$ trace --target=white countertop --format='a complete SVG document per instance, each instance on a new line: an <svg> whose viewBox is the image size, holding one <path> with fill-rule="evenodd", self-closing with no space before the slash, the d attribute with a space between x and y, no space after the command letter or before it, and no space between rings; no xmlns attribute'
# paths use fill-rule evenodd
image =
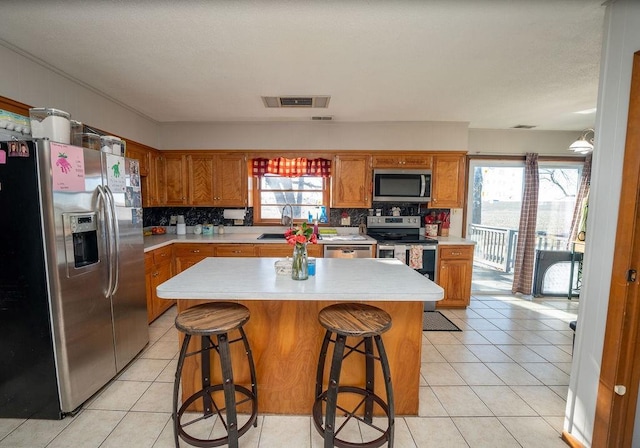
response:
<svg viewBox="0 0 640 448"><path fill-rule="evenodd" d="M273 264L280 258L256 258L212 257L205 259L158 286L157 296L164 299L278 300L327 301L437 301L442 299L444 292L442 288L403 263L394 259L316 259L316 274L303 281L292 280L289 275L277 275Z"/></svg>
<svg viewBox="0 0 640 448"><path fill-rule="evenodd" d="M245 232L228 232L222 235L218 234L209 236L197 235L190 233L183 235L169 234L148 236L144 237L144 248L145 252L151 251L173 243L194 243L251 244L283 244L287 241L283 239L257 239L263 233L274 233L274 231L262 230L251 226L253 233ZM318 244L366 245L377 244L376 240L365 235L363 240L342 240L335 237L331 237L318 241ZM437 237L439 244L443 245L476 244L471 240L453 236L449 237Z"/></svg>

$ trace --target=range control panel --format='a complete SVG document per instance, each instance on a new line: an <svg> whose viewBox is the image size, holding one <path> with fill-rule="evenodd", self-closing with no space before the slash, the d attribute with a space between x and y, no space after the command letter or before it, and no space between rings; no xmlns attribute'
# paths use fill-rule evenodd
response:
<svg viewBox="0 0 640 448"><path fill-rule="evenodd" d="M367 225L370 229L372 227L379 228L421 228L420 220L421 220L420 216L367 216Z"/></svg>

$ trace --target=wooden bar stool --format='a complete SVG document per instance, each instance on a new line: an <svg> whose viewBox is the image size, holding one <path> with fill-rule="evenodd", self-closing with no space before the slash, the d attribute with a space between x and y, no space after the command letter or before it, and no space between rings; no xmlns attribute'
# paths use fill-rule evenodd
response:
<svg viewBox="0 0 640 448"><path fill-rule="evenodd" d="M352 448L359 447L376 448L387 442L389 448L393 448L394 432L394 411L393 394L389 364L381 337L391 326L392 322L388 313L376 307L358 303L344 303L328 306L319 312L319 322L326 330L319 358L316 379L315 400L313 408L313 418L315 427L323 437L325 448L339 447ZM365 356L365 388L345 385L340 385L342 361L354 352ZM337 437L347 424L354 419L374 429L373 433L380 436L366 442L350 441ZM386 401L374 393L374 361L379 361L381 367L386 393ZM327 389L323 391L325 364L329 343L334 344ZM376 405L385 413L387 421L386 428L373 421L374 409ZM339 402L339 394L357 398L353 406L353 400L344 405ZM345 421L336 429L336 412L346 416ZM353 346L347 344L347 337L361 338ZM375 343L378 356L376 356L373 347ZM325 415L323 425L323 406ZM352 410L346 409L348 405Z"/></svg>
<svg viewBox="0 0 640 448"><path fill-rule="evenodd" d="M179 447L179 438L192 445L200 447L213 447L227 444L231 448L238 448L238 438L247 431L251 425L257 426L257 387L255 367L251 351L243 326L250 318L250 311L241 304L226 302L212 302L190 308L180 313L175 320L175 327L185 335L179 356L174 385L173 407L172 414L174 429L175 446ZM202 388L186 399L178 409L180 382L185 358L200 354ZM249 366L251 379L251 390L234 383L230 345L237 342L243 342ZM212 439L196 437L186 430L192 424L191 430L195 429L205 420L216 416L221 421L226 431L226 436ZM222 384L211 385L210 355L212 350L218 353L223 380ZM238 429L237 406L250 401L251 415L247 421ZM192 336L201 336L201 349L187 354L189 342ZM184 414L188 407L202 399L203 414ZM223 390L224 403L217 404L213 394ZM229 340L228 333L235 330L241 335L237 339ZM236 395L245 396L237 402ZM216 343L212 339L212 335L216 335ZM187 417L196 416L187 421Z"/></svg>

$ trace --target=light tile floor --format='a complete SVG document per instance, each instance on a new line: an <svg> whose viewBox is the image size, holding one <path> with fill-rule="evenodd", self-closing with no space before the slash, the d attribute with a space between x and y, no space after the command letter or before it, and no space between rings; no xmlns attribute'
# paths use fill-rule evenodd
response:
<svg viewBox="0 0 640 448"><path fill-rule="evenodd" d="M396 448L451 447L567 447L560 439L572 357L572 333L567 324L577 316L578 302L564 299L543 299L525 300L510 296L474 296L467 310L445 310L444 314L464 331L460 332L424 332L423 339L419 416L396 418ZM150 344L124 372L86 403L77 415L60 421L0 419L0 447L14 448L173 447L173 438L170 417L172 385L178 351L177 333L173 325L175 306L149 326ZM286 416L267 415L258 417L258 427L250 429L241 440L241 447L278 448L313 448L323 446L309 416Z"/></svg>

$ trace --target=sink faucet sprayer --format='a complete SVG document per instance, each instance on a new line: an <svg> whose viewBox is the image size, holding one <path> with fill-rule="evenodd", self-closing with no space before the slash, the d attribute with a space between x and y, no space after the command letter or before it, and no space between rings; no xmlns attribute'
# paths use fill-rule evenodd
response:
<svg viewBox="0 0 640 448"><path fill-rule="evenodd" d="M283 225L288 225L291 229L293 226L293 209L291 204L287 203L286 203L282 210L281 223ZM290 215L288 216L284 215L287 208L288 207L290 211Z"/></svg>

